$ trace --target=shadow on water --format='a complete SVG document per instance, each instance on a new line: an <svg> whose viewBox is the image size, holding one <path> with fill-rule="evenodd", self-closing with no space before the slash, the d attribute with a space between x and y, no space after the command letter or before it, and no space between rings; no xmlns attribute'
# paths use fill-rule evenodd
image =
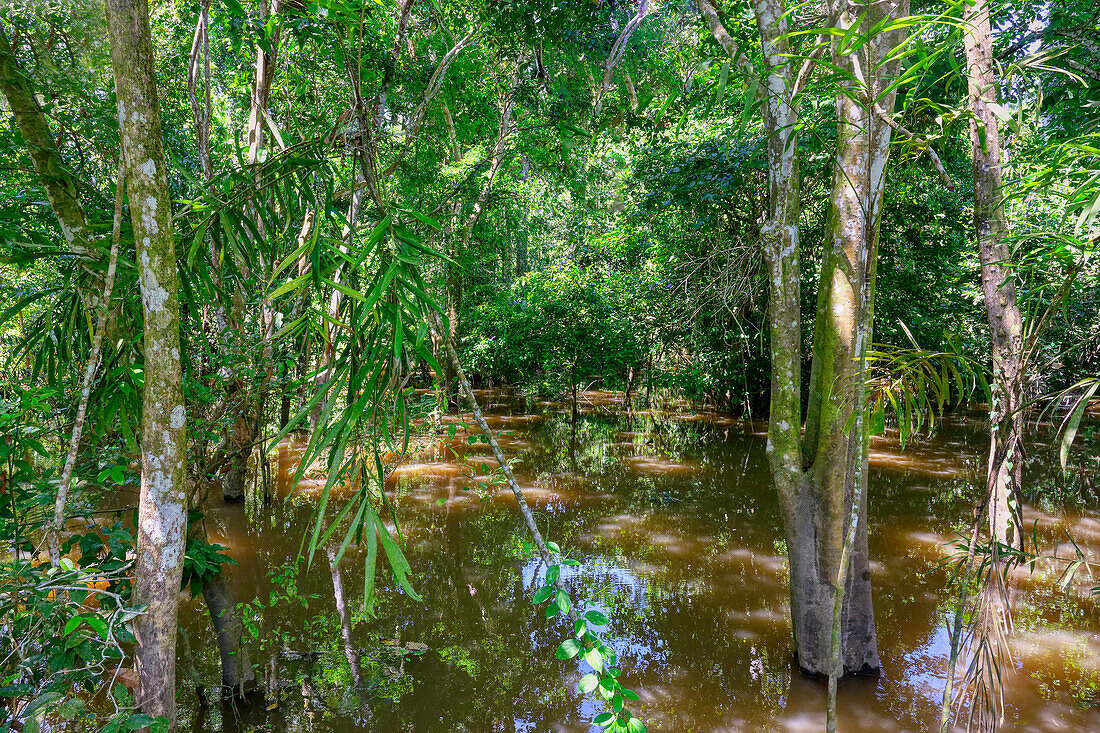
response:
<svg viewBox="0 0 1100 733"><path fill-rule="evenodd" d="M219 506L210 513L217 535L240 565L228 571L243 612L267 696L248 707L200 707L181 692L184 725L198 731L587 731L600 706L573 691L584 661L558 662L553 651L567 632L562 621L549 622L529 600L546 569L523 555L524 532L509 491L485 483L493 465L485 445L468 443L461 420L457 437L433 446L395 472L388 488L402 525L421 603L401 593L380 562L375 614L361 608L365 553L353 544L337 568L320 552L310 566L295 563L323 477L311 473L293 493L289 486L302 446L289 441L277 449L278 502ZM612 619L604 634L620 656L624 684L641 694L639 714L657 731L818 731L824 728L824 688L791 669L786 564L777 510L764 463L764 424L745 424L677 404L672 411L636 411L628 422L614 393L586 394L575 431L566 405L517 403L498 394L480 394L507 455L521 460L514 468L543 532L583 563L562 573L583 610L599 609ZM937 718L949 641L942 621L948 616L944 546L967 521L985 442L978 424L945 424L933 439L910 442L903 452L895 434L876 439L872 447L872 567L883 671L879 679L842 681L839 696L841 731L928 731ZM1100 689L1100 616L1085 589L1061 591L1051 576L1022 579L1017 654L1020 664L1007 693L1009 723L1028 731L1100 730L1100 712L1084 706ZM1055 511L1029 504L1026 513L1054 542L1059 528L1070 528L1094 557L1100 547L1100 512L1094 502ZM214 679L218 660L200 609L192 600L184 610L198 668Z"/></svg>

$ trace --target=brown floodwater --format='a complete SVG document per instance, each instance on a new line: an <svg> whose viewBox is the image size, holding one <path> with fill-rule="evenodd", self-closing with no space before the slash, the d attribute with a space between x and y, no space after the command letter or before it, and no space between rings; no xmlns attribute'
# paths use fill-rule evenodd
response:
<svg viewBox="0 0 1100 733"><path fill-rule="evenodd" d="M278 498L211 508L211 533L240 564L227 572L254 635L248 649L269 697L248 707L199 706L193 693L180 687L182 731L497 731L527 733L588 730L603 705L574 691L585 663L555 659L554 650L568 632L564 620L548 621L530 599L545 569L523 555L524 525L507 488L491 482L493 462L486 444L469 444L462 421L455 440L444 439L399 466L388 486L422 602L402 593L380 560L374 614L362 610L365 551L351 546L335 577L324 554L296 564L324 478L313 471L293 491L290 485L303 446L290 440L272 455ZM603 636L619 655L623 683L641 695L634 711L655 731L824 731L825 688L792 669L785 556L776 503L764 464L765 427L693 410L688 404L625 416L614 393L588 393L574 432L567 407L482 392L478 397L510 458L544 535L582 563L562 573L580 610L599 609L612 619ZM939 567L949 543L968 523L987 440L977 418L943 421L933 437L900 446L895 433L874 440L872 450L870 547L882 672L877 679L843 680L839 692L839 729L843 731L931 731L938 721L949 643L945 622L952 613L947 571ZM1015 660L1006 691L1006 728L1030 731L1100 731L1100 620L1087 577L1061 590L1056 568L1017 578ZM1024 510L1029 526L1068 555L1067 530L1088 556L1100 557L1100 507L1088 471L1074 476L1070 491L1057 466L1056 451L1034 436L1027 473L1036 490ZM183 612L199 674L217 680L218 659L208 621L198 601L189 601ZM333 587L338 587L349 616L346 641ZM1095 440L1087 435L1079 453L1095 467Z"/></svg>

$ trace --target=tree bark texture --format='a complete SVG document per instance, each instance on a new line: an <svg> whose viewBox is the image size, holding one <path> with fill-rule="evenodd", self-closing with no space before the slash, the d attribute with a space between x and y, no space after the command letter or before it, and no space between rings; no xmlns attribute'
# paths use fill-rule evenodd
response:
<svg viewBox="0 0 1100 733"><path fill-rule="evenodd" d="M839 578L844 578L842 617L843 670L855 673L873 673L879 669L867 549L867 499L868 437L864 426L865 358L872 334L875 271L882 200L892 129L876 112L876 106L892 114L895 94L886 90L898 74L898 61L885 61L892 49L905 41L905 28L877 34L850 55L834 50L833 63L867 83L850 82L837 96L838 132L828 229L819 284L813 346L813 356L802 464L807 467L808 487L821 514L815 537L819 562L801 583L807 605L815 609L820 601L831 606ZM908 0L881 0L869 3L852 3L836 12L839 27L850 28L864 12L861 32L866 33L882 19L908 15ZM848 567L842 567L843 545L852 515L858 518ZM820 657L820 640L813 638L799 656ZM858 495L860 504L853 513L853 500Z"/></svg>
<svg viewBox="0 0 1100 733"><path fill-rule="evenodd" d="M144 713L166 717L174 730L176 717L175 692L177 620L185 541L186 415L181 385L178 285L171 211L147 5L146 0L106 0L106 11L117 94L125 177L135 240L144 317L143 346L145 361L141 440L142 462L133 592L134 601L147 609L135 622L136 664L140 685L136 700Z"/></svg>
<svg viewBox="0 0 1100 733"><path fill-rule="evenodd" d="M17 60L4 24L0 21L0 85L30 154L34 167L56 217L67 244L78 254L88 256L91 251L91 235L80 200L76 179L65 165L56 145L47 119L35 96L32 81Z"/></svg>
<svg viewBox="0 0 1100 733"><path fill-rule="evenodd" d="M838 97L839 132L830 220L832 224L825 250L816 323L805 441L802 434L801 334L799 241L800 179L797 160L798 93L805 82L808 66L800 71L790 62L786 3L781 0L754 0L753 5L763 49L762 106L768 161L768 212L760 233L768 270L768 313L771 367L770 417L767 446L769 466L780 503L790 565L793 644L800 668L807 674L824 677L832 673L831 635L839 580L845 584L841 618L843 673L867 674L879 671L867 553L866 494L867 443L860 362L870 340L879 213L891 130L874 112L872 101L890 82L897 64L878 65L902 38L895 32L873 39L853 54L833 62L857 70L856 77L870 80L870 88L849 89ZM705 23L738 70L748 77L757 74L708 0L695 0ZM868 30L882 17L900 17L908 12L905 0L882 1L831 8L830 16L850 24L866 10L864 25ZM856 515L849 567L841 569L848 519ZM892 109L892 93L879 102ZM853 514L853 501L858 495L860 505Z"/></svg>
<svg viewBox="0 0 1100 733"><path fill-rule="evenodd" d="M1025 378L1022 316L1018 305L1014 270L1011 263L1011 253L1003 238L1007 226L1003 204L1001 139L992 106L999 97L994 74L989 9L986 0L965 3L965 48L971 111L970 128L974 185L974 225L981 268L982 286L991 339L993 372L990 417L991 441L987 477L989 529L991 538L1003 544L1019 545L1021 540L1019 511L1012 504L1022 485L1023 451L1023 403L1025 396Z"/></svg>

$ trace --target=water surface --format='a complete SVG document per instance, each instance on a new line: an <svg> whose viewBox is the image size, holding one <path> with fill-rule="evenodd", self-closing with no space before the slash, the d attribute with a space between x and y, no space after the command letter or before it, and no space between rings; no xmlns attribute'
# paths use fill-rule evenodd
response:
<svg viewBox="0 0 1100 733"><path fill-rule="evenodd" d="M352 646L345 645L331 570L323 555L293 569L323 477L314 474L290 491L301 445L287 441L276 457L277 500L212 508L211 532L240 564L228 573L256 636L249 649L274 699L247 709L197 706L193 693L181 693L183 730L226 731L587 731L602 705L573 691L584 662L560 662L553 652L568 630L529 602L545 568L523 554L523 523L506 486L493 484L489 446L468 443L466 418L454 440L443 439L395 471L389 487L422 603L399 591L381 562L375 614L362 613L364 551L352 546L339 568ZM764 459L765 426L694 411L689 405L625 415L614 393L588 393L575 431L565 407L484 393L478 397L510 458L544 535L583 563L564 574L581 609L598 608L612 618L605 637L619 654L624 683L642 696L635 710L656 731L823 731L824 687L792 670L785 556L776 505ZM986 444L980 420L958 419L943 423L933 438L900 446L895 435L875 439L872 449L870 548L882 670L880 678L842 681L839 695L840 731L925 731L937 722L949 643L944 622L950 613L943 545L967 525ZM1008 727L1030 731L1100 731L1100 709L1088 705L1100 696L1100 616L1084 582L1061 591L1054 571L1020 578L1015 670L1007 691ZM1100 511L1093 491L1067 507L1053 452L1039 442L1030 449L1029 482L1047 489L1024 509L1029 525L1052 543L1067 529L1090 557L1100 556ZM200 673L215 680L218 661L208 622L196 601L183 609ZM363 669L352 671L348 651Z"/></svg>

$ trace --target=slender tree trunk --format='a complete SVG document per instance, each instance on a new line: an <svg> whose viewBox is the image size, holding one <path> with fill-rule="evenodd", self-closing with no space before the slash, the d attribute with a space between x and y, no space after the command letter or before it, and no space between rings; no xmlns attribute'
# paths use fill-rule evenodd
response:
<svg viewBox="0 0 1100 733"><path fill-rule="evenodd" d="M184 556L186 514L185 493L187 445L180 361L178 282L166 161L163 146L147 0L106 0L107 19L118 102L125 176L135 239L144 317L143 348L145 359L141 435L142 473L139 503L133 593L135 603L147 609L135 622L136 666L141 686L135 699L144 713L167 718L171 729L176 728L175 683L178 606Z"/></svg>
<svg viewBox="0 0 1100 733"><path fill-rule="evenodd" d="M454 250L450 253L451 259L457 259L469 249L477 223L487 207L495 179L504 161L508 148L508 142L512 129L512 114L520 84L524 59L521 55L512 76L510 87L502 103L500 119L489 168L484 184L467 217L460 241L452 237ZM461 268L448 262L445 266L445 278L448 326L445 336L451 348L457 352L460 341L460 323L463 292ZM459 394L453 368L448 361L441 360L444 365L444 386L453 410L457 406ZM459 153L456 138L451 135L455 154ZM453 127L449 110L445 112L449 127Z"/></svg>
<svg viewBox="0 0 1100 733"><path fill-rule="evenodd" d="M604 64L604 73L595 93L594 110L596 116L601 115L603 98L611 86L614 71L625 53L630 38L642 22L651 13L651 7L648 0L639 0L636 13L619 34L614 43ZM636 97L632 101L636 107ZM632 85L629 91L633 92Z"/></svg>
<svg viewBox="0 0 1100 733"><path fill-rule="evenodd" d="M259 156L265 144L266 113L274 74L279 42L279 30L278 25L270 41L270 51L257 46L248 130L248 164L253 165L259 162ZM265 19L280 12L282 0L260 0L260 17Z"/></svg>
<svg viewBox="0 0 1100 733"><path fill-rule="evenodd" d="M60 535L64 525L68 493L73 476L91 393L92 384L100 362L103 341L108 325L110 303L117 265L120 241L124 183L123 174L123 162L120 158L118 180L116 192L112 233L112 243L102 297L97 298L98 316L92 343L81 385L80 399L69 442L69 447L58 488L52 523L47 531L47 541L51 564L56 568L60 561Z"/></svg>
<svg viewBox="0 0 1100 733"><path fill-rule="evenodd" d="M31 79L18 62L6 31L4 22L0 22L0 86L25 142L36 171L67 243L76 253L87 256L91 253L91 235L80 200L77 182L60 155L46 117L35 96Z"/></svg>
<svg viewBox="0 0 1100 733"><path fill-rule="evenodd" d="M208 183L213 176L213 169L209 143L211 108L210 64L209 51L209 10L210 0L200 0L198 17L189 58L187 91L195 125L196 144L203 173ZM203 104L200 106L197 90L200 70L205 70Z"/></svg>
<svg viewBox="0 0 1100 733"><path fill-rule="evenodd" d="M446 343L441 353L446 353L446 346L457 349L459 345L459 337L460 317L463 294L463 288L461 266L448 261L445 266L446 310L448 327L442 338ZM443 371L441 388L446 396L449 412L457 412L459 396L457 380L453 366L448 362L442 362ZM452 254L452 259L456 256Z"/></svg>
<svg viewBox="0 0 1100 733"><path fill-rule="evenodd" d="M999 97L994 73L989 9L986 0L976 0L965 4L965 51L967 61L969 96L972 113L970 124L974 185L974 223L981 268L982 285L992 344L993 379L990 412L991 441L987 475L990 537L1003 544L1020 545L1020 516L1011 506L1022 485L1023 451L1023 408L1026 375L1023 360L1023 322L1017 299L1015 273L1011 263L1011 253L1003 238L1006 228L1002 187L1002 150L997 120L992 108Z"/></svg>
<svg viewBox="0 0 1100 733"><path fill-rule="evenodd" d="M815 506L802 462L801 433L801 337L799 239L800 186L795 131L799 115L788 90L792 89L792 75L786 62L787 52L785 6L778 0L760 0L755 4L758 27L764 43L767 94L763 106L768 153L769 213L760 233L768 268L768 319L771 348L770 416L766 451L774 485L779 496L789 558L791 610L795 655L802 670L812 674L826 674L828 655L827 633L833 595L815 581L818 564L816 534L819 507Z"/></svg>
<svg viewBox="0 0 1100 733"><path fill-rule="evenodd" d="M230 429L230 437L235 456L226 473L223 489L224 499L232 501L242 501L245 497L245 489L248 473L248 462L253 450L249 449L256 439L255 425L260 422L264 407L265 395L245 379L237 379L235 387L235 420ZM267 112L279 43L279 32L277 28L270 41L270 50L257 47L248 131L248 164L253 167L259 163L266 139ZM245 319L243 310L235 304L230 310L229 318L239 339L245 332ZM262 19L277 14L281 8L281 0L262 0L260 11ZM272 317L268 303L261 304L261 319L265 327ZM263 234L265 226L253 207L253 217L257 230ZM261 359L257 366L267 375L270 371L270 360ZM264 350L266 355L270 348L268 344Z"/></svg>

